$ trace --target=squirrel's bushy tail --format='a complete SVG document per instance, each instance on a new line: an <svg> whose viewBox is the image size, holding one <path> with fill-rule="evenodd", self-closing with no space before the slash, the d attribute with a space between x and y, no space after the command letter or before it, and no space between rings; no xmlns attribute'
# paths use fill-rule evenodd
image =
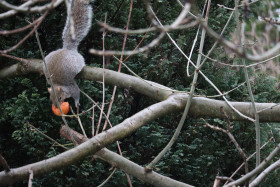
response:
<svg viewBox="0 0 280 187"><path fill-rule="evenodd" d="M63 42L63 48L65 48L71 50L77 50L79 44L87 34L89 31L91 25L92 17L92 9L90 5L89 4L89 0L69 0L70 6L71 4L71 9L67 11L69 15L67 17L66 23L63 32L62 36Z"/></svg>

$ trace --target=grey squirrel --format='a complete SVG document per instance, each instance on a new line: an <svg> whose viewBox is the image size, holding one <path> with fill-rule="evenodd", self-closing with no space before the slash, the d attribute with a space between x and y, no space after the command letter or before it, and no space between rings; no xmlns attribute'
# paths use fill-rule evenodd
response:
<svg viewBox="0 0 280 187"><path fill-rule="evenodd" d="M46 77L48 83L50 84L50 79L51 78L56 95L60 105L66 98L72 97L75 101L75 105L78 109L79 104L80 94L80 90L74 79L76 75L80 72L85 65L85 62L83 56L79 54L77 50L79 44L87 34L91 26L92 16L92 9L90 5L88 0L69 0L71 11L69 11L68 11L66 23L63 32L62 37L63 41L63 45L62 49L59 49L48 54L45 58L47 68L43 66L43 71ZM48 88L48 92L50 93L50 98L53 104L58 107L55 97L53 93L52 88ZM48 76L47 69L49 70L50 76ZM70 16L69 12L71 12Z"/></svg>

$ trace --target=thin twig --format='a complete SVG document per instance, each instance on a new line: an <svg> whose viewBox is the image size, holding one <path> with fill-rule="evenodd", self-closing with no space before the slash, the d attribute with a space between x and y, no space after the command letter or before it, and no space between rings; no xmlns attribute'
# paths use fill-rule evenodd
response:
<svg viewBox="0 0 280 187"><path fill-rule="evenodd" d="M245 2L249 5L257 2L260 0L253 0L255 1L247 2ZM239 7L243 7L244 5L244 1L241 1L241 4L237 6Z"/></svg>
<svg viewBox="0 0 280 187"><path fill-rule="evenodd" d="M109 124L111 128L113 127L109 119L105 113L103 112L105 111L101 111L101 107L89 96L84 92L81 90L81 93L85 95L95 106L97 106L102 113L104 117L105 117ZM122 157L122 153L119 143L119 141L116 141L119 152ZM132 186L130 179L127 180L129 180L129 184L131 184Z"/></svg>
<svg viewBox="0 0 280 187"><path fill-rule="evenodd" d="M133 75L149 85L157 88L162 90L174 92L172 93L188 93L190 92L182 91L174 90L170 88L162 86L150 81L148 81L144 79L138 75L132 70L124 63L120 61L121 60L116 57L116 56L112 56L119 62L121 62L124 67Z"/></svg>
<svg viewBox="0 0 280 187"><path fill-rule="evenodd" d="M217 40L217 41L233 51L239 56L249 60L255 62L266 60L278 54L280 49L280 43L278 43L272 48L260 55L252 55L246 52L243 48L244 47L239 47L239 46L223 38L212 29L210 27L205 24L203 19L199 19L201 24L206 30L209 35Z"/></svg>
<svg viewBox="0 0 280 187"><path fill-rule="evenodd" d="M159 27L151 27L143 29L131 30L126 30L114 27L111 26L102 22L98 22L98 24L108 31L117 33L126 34L139 34L151 32L156 31L164 32L168 32L176 30L182 30L193 27L194 26L198 24L198 21L197 21L190 22L192 23L176 26L167 25L157 28ZM188 23L190 19L187 19L183 21Z"/></svg>
<svg viewBox="0 0 280 187"><path fill-rule="evenodd" d="M114 100L117 87L118 86L114 86L112 97L110 102L107 114L107 118L109 119L110 113ZM130 29L129 28L130 21L132 12L133 4L133 0L130 1L130 6L127 22L126 26L126 30ZM127 33L126 35L125 33L122 47L122 50L124 53L126 44L127 38ZM126 176L130 187L132 187L132 183L128 174L126 172ZM122 157L122 152L118 141L117 140L117 144L119 151L119 152ZM118 72L122 71L121 70L122 63L120 62L119 61L119 65ZM107 125L107 121L106 119L103 130L105 130ZM123 55L121 55L120 60L121 61L123 60ZM111 127L112 129L112 126Z"/></svg>
<svg viewBox="0 0 280 187"><path fill-rule="evenodd" d="M144 2L146 9L146 11L148 15L148 17L151 23L154 27L159 27L158 22L154 19L154 15L152 9L152 7L149 0L141 0Z"/></svg>
<svg viewBox="0 0 280 187"><path fill-rule="evenodd" d="M256 135L256 165L257 167L260 163L260 131L259 118L259 114L257 111L252 90L248 72L247 69L245 60L243 57L242 62L244 67L244 71L247 87L250 97L251 103L252 101L252 106L255 117L255 122L254 120L255 125ZM237 33L240 33L241 37L237 38L239 39L239 44L243 46L243 50L245 50L244 47L243 43L245 42L245 33L244 35L245 29L245 22L242 23L242 25L240 25L239 20L239 13L238 6L239 0L235 0L235 21L237 25Z"/></svg>
<svg viewBox="0 0 280 187"><path fill-rule="evenodd" d="M35 30L35 34L39 49L42 57L43 62L43 66L44 65L46 69L47 77L49 77L49 79L52 91L55 97L55 101L58 105L59 110L61 114L63 114L63 113L59 104L58 104L59 102L54 88L52 79L50 75L50 73L46 64L45 57L44 53L42 49L39 37L37 30ZM61 117L64 123L67 127L69 129L70 129L68 124L66 120L64 115L60 115L62 116ZM71 134L70 132L70 135L75 145L76 145L76 143Z"/></svg>
<svg viewBox="0 0 280 187"><path fill-rule="evenodd" d="M262 64L269 61L273 60L275 58L279 57L280 55L279 53L278 55L276 55L270 58L263 61L262 61L248 65L247 64L248 69L250 67L256 66L260 64Z"/></svg>
<svg viewBox="0 0 280 187"><path fill-rule="evenodd" d="M210 58L210 57L205 55L205 54L202 53L201 55L204 57L206 58L204 59L210 59L208 60L215 62L213 63L217 63L225 66L236 68L244 67L244 65L229 64L221 62L215 59Z"/></svg>
<svg viewBox="0 0 280 187"><path fill-rule="evenodd" d="M79 115L76 115L73 110L71 106L70 107L71 111L74 116L76 117L81 129L84 136L87 137L87 136L84 129L81 121Z"/></svg>
<svg viewBox="0 0 280 187"><path fill-rule="evenodd" d="M44 18L45 18L48 13L48 11L43 14L45 15L43 15L41 20L37 22L36 26L21 40L15 45L12 47L8 49L4 50L0 50L0 53L8 53L16 49L23 43L35 32L42 22Z"/></svg>
<svg viewBox="0 0 280 187"><path fill-rule="evenodd" d="M271 152L270 153L257 167L247 174L238 179L237 180L226 185L224 186L227 187L228 187L241 184L243 183L254 176L258 173L262 171L267 164L280 152L280 144L278 144L275 149Z"/></svg>
<svg viewBox="0 0 280 187"><path fill-rule="evenodd" d="M137 50L129 51L110 51L108 50L104 52L99 50L94 49L90 49L90 53L93 54L103 56L101 55L110 56L117 55L115 56L128 55L133 55L145 52L149 50L159 44L161 40L162 40L166 33L165 32L161 32L158 37L145 46ZM173 27L175 27L181 24L182 20L184 19L188 12L190 8L190 4L188 2L180 14L176 19L171 25ZM152 12L152 9L151 10Z"/></svg>
<svg viewBox="0 0 280 187"><path fill-rule="evenodd" d="M230 177L229 179L232 179L235 175L245 164L245 162L243 162L236 170ZM262 150L273 138L272 136L260 149ZM257 153L255 152L249 156L246 160L247 162ZM225 183L226 185L229 181L229 180Z"/></svg>
<svg viewBox="0 0 280 187"><path fill-rule="evenodd" d="M24 31L25 30L33 26L46 17L44 16L46 15L42 15L42 16L38 18L38 19L27 25L23 27L12 30L2 30L0 31L0 35L6 35L13 34Z"/></svg>
<svg viewBox="0 0 280 187"><path fill-rule="evenodd" d="M220 4L217 4L217 6L220 6L218 7L223 8L229 10L234 11L234 8L230 8Z"/></svg>
<svg viewBox="0 0 280 187"><path fill-rule="evenodd" d="M101 112L101 107L97 104L99 103L97 103L87 94L81 90L80 90L82 94L86 96L96 107L97 105L97 107ZM108 123L112 126L111 122L110 121L107 117L104 111L102 112L104 117L108 120Z"/></svg>
<svg viewBox="0 0 280 187"><path fill-rule="evenodd" d="M9 17L14 15L18 13L18 11L14 10L10 10L6 12L0 14L0 19L8 18ZM28 1L23 4L19 6L19 8L23 8L28 7L40 1L41 0L31 0L29 1Z"/></svg>
<svg viewBox="0 0 280 187"><path fill-rule="evenodd" d="M181 2L180 0L177 0L178 4L183 8L185 7ZM198 17L191 12L190 10L189 13L192 17L196 18Z"/></svg>
<svg viewBox="0 0 280 187"><path fill-rule="evenodd" d="M105 181L104 181L99 185L96 187L101 187L105 185L110 179L113 175L117 169L118 168L114 168L114 169L110 175L109 175Z"/></svg>
<svg viewBox="0 0 280 187"><path fill-rule="evenodd" d="M59 143L55 140L48 136L38 129L31 124L29 123L27 124L30 128L31 127L32 130L36 130L37 132L43 136L56 144L61 147L67 150L68 150L68 148Z"/></svg>
<svg viewBox="0 0 280 187"><path fill-rule="evenodd" d="M112 95L109 106L107 113L107 118L109 119L110 114L114 100L116 92L117 86L114 86L113 92ZM126 27L126 31L130 30L129 29L129 27L131 16L133 4L133 1L131 0L130 4L130 8L127 21ZM118 59L119 63L118 72L122 71L121 70L122 64L124 64L124 61L128 59L131 56L128 56L123 62L123 56L122 54L119 60ZM124 36L124 38L122 46L122 51L125 51L126 42L127 40L127 34L128 36L127 32ZM135 51L144 39L147 33L146 33L140 42L134 49ZM107 127L107 121L106 119L104 126L104 127L102 131L104 131Z"/></svg>
<svg viewBox="0 0 280 187"><path fill-rule="evenodd" d="M15 6L6 2L7 1L1 0L0 2L0 6L6 9L13 10L14 10L18 12L26 13L41 12L50 10L56 7L62 3L64 1L62 0L56 0L52 1L49 3L42 6L37 6L30 8L31 7L21 6Z"/></svg>
<svg viewBox="0 0 280 187"><path fill-rule="evenodd" d="M233 143L238 151L242 157L244 161L245 165L245 171L246 175L248 172L248 168L247 157L243 150L238 143L234 137L230 132L231 128L230 126L231 124L228 118L227 119L228 126L227 130L221 128L216 126L211 125L205 121L205 120L201 118L205 123L205 125L214 130L223 132L223 133L227 134L227 135L229 138ZM225 116L226 116L225 112L222 110L223 111Z"/></svg>
<svg viewBox="0 0 280 187"><path fill-rule="evenodd" d="M109 118L112 106L113 105L116 92L117 86L114 86L113 92L112 95L109 106L107 113L107 118ZM130 8L128 16L128 18L126 26L126 31L128 30L130 22L131 14L132 13L133 1L131 1L130 4ZM124 38L122 46L122 52L126 51L125 50L126 43L127 39L127 34L128 36L127 32L124 36ZM123 55L121 55L119 62L118 72L122 71L121 70L122 65ZM103 131L106 129L107 125L107 121L106 119L104 126Z"/></svg>
<svg viewBox="0 0 280 187"><path fill-rule="evenodd" d="M219 97L227 95L237 89L242 86L246 83L246 81L240 84L234 88L222 94L210 96L205 96L208 98L212 98Z"/></svg>
<svg viewBox="0 0 280 187"><path fill-rule="evenodd" d="M224 110L222 106L220 109L225 118L228 125L227 124L227 129L226 133L229 137L231 141L232 141L239 152L241 156L242 156L245 163L245 173L247 174L249 170L248 169L247 156L241 147L237 142L234 137L230 132L232 128L232 125L230 120L228 116Z"/></svg>
<svg viewBox="0 0 280 187"><path fill-rule="evenodd" d="M230 103L225 96L222 96L225 101L230 108L237 113L237 114L245 119L249 120L250 121L254 122L255 120L245 115L240 112L235 108ZM169 33L166 33L169 38L171 41L180 52L186 59L190 60L190 62L195 69L199 69L196 66L188 57L177 44L174 40L170 35ZM208 77L200 70L198 71L211 86L221 95L222 95L222 93ZM206 25L205 27L207 28Z"/></svg>
<svg viewBox="0 0 280 187"><path fill-rule="evenodd" d="M188 78L189 76L190 78L189 69L190 59L191 59L193 51L197 41L198 35L200 31L200 24L199 26L196 33L195 39L194 39L192 47L190 52L189 57L187 64L186 70Z"/></svg>
<svg viewBox="0 0 280 187"><path fill-rule="evenodd" d="M105 102L105 55L103 55L103 60L102 77L102 88L103 92L101 93L103 93L102 98L102 103L99 119L97 126L96 132L96 136L99 132L99 130L102 119L104 108ZM104 53L105 51L105 40L106 32L104 29L102 36L102 47ZM104 20L105 24L107 19L107 14L105 14L105 22Z"/></svg>
<svg viewBox="0 0 280 187"><path fill-rule="evenodd" d="M0 154L0 163L4 169L6 171L4 172L9 172L10 170L10 168L5 158Z"/></svg>
<svg viewBox="0 0 280 187"><path fill-rule="evenodd" d="M280 21L278 21L274 18L270 18L264 17L263 18L264 21L269 23L272 24L276 25L280 25Z"/></svg>
<svg viewBox="0 0 280 187"><path fill-rule="evenodd" d="M120 51L116 51L106 50L105 52L98 50L94 49L90 49L90 53L96 55L103 56L103 55L107 56L111 56L115 55L118 56L125 55L127 56L134 55L145 52L149 51L149 50L157 45L158 45L165 35L165 33L161 33L158 37L151 42L145 46L137 50L129 51L123 51L125 52Z"/></svg>
<svg viewBox="0 0 280 187"><path fill-rule="evenodd" d="M235 12L232 12L229 17L221 33L220 32L220 36L224 36L223 35L231 20L233 16L233 13ZM206 56L207 57L211 56L210 55L214 50L218 43L218 41L215 41L215 42L211 48L208 52ZM199 68L200 70L204 64L204 62L205 64L207 59L205 58L202 62Z"/></svg>
<svg viewBox="0 0 280 187"><path fill-rule="evenodd" d="M93 105L92 112L92 138L95 134L95 130L94 129L95 127L94 123L95 125L94 121L95 107L94 103ZM107 121L107 120L106 119L106 121Z"/></svg>
<svg viewBox="0 0 280 187"><path fill-rule="evenodd" d="M190 93L184 111L177 128L176 129L176 130L169 142L164 148L150 163L150 164L144 168L148 171L151 171L159 161L173 145L178 137L185 121L190 107L196 84L198 76L198 72L196 70L194 76ZM202 52L204 45L205 37L205 33L206 33L203 29L202 31L200 44L199 51ZM212 0L206 0L205 3L208 2L206 14L206 20L208 19L211 1ZM199 67L201 60L201 55L199 55L197 61L197 65L195 66ZM153 13L155 17L156 17L155 13ZM161 24L159 21L159 20L157 21Z"/></svg>
<svg viewBox="0 0 280 187"><path fill-rule="evenodd" d="M0 53L0 57L1 56L11 59L15 60L21 63L23 62L27 63L28 61L29 60L25 59L14 56L2 53Z"/></svg>

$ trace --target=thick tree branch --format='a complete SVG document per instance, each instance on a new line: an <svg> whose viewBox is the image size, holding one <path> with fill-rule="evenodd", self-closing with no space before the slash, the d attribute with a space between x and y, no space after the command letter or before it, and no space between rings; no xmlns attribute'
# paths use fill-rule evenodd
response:
<svg viewBox="0 0 280 187"><path fill-rule="evenodd" d="M155 172L154 171L146 173L144 168L125 158L116 153L113 152L105 148L101 149L103 150L98 151L95 155L99 158L107 162L113 166L118 168L131 175L141 180L142 181L146 182L155 186L168 187L168 186L185 187L190 187L190 185L179 182L168 177L166 177ZM71 129L72 130L70 130L75 140L78 144L80 144L88 140L88 139L81 134ZM66 126L63 126L60 131L61 136L68 139L69 140L71 140Z"/></svg>
<svg viewBox="0 0 280 187"><path fill-rule="evenodd" d="M105 83L112 85L116 85L125 88L132 88L137 92L159 101L163 101L173 94L180 94L181 103L178 107L179 110L183 110L185 105L187 101L188 95L186 94L181 95L180 93L176 93L176 91L168 91L170 88L164 86L150 81L146 82L136 77L122 73L120 73L110 70L105 70ZM225 111L228 115L231 121L245 121L245 119L241 117L237 114L228 106L226 102L219 100L210 99L202 97L194 97L190 108L189 115L195 117L223 118L224 116L220 112L220 107L223 107ZM22 75L28 73L42 73L42 62L39 60L34 60L34 59L27 62L28 63L16 64L11 66L0 70L0 79L16 76ZM276 105L275 103L256 103L256 107L258 111L265 110L260 113L260 122L280 122L280 105ZM80 78L89 80L94 81L102 81L102 68L85 67L82 71L77 77ZM254 116L253 109L250 102L230 102L237 110L245 115L253 118Z"/></svg>
<svg viewBox="0 0 280 187"><path fill-rule="evenodd" d="M31 169L36 177L50 172L70 165L80 160L84 159L86 156L94 154L98 151L110 144L129 135L136 130L147 123L172 112L177 111L181 104L181 99L180 95L175 95L170 97L166 100L155 104L148 107L123 121L123 122L104 132L99 134L78 146L72 149L51 158L21 167L19 168L11 169L11 171L7 173L3 171L0 174L0 186L6 185L10 185L18 181L24 180L29 178L29 170Z"/></svg>
<svg viewBox="0 0 280 187"><path fill-rule="evenodd" d="M24 75L30 73L38 73L43 74L42 65L43 65L41 60L31 59L25 60L27 59L23 59L19 58L21 59L14 59L19 61L19 63L18 63L2 69L0 69L0 79L9 78ZM5 53L4 55L6 55Z"/></svg>

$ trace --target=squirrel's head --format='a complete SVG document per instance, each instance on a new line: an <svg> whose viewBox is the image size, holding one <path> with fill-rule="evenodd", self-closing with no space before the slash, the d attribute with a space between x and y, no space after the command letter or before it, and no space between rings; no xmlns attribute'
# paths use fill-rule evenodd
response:
<svg viewBox="0 0 280 187"><path fill-rule="evenodd" d="M54 85L54 89L55 93L54 95L52 88L48 88L48 92L50 93L50 99L55 106L55 107L59 107L57 106L60 105L65 99L70 97L71 96L70 93L69 93L65 90L64 90L62 86L58 86ZM55 96L56 94L59 103L56 102Z"/></svg>

